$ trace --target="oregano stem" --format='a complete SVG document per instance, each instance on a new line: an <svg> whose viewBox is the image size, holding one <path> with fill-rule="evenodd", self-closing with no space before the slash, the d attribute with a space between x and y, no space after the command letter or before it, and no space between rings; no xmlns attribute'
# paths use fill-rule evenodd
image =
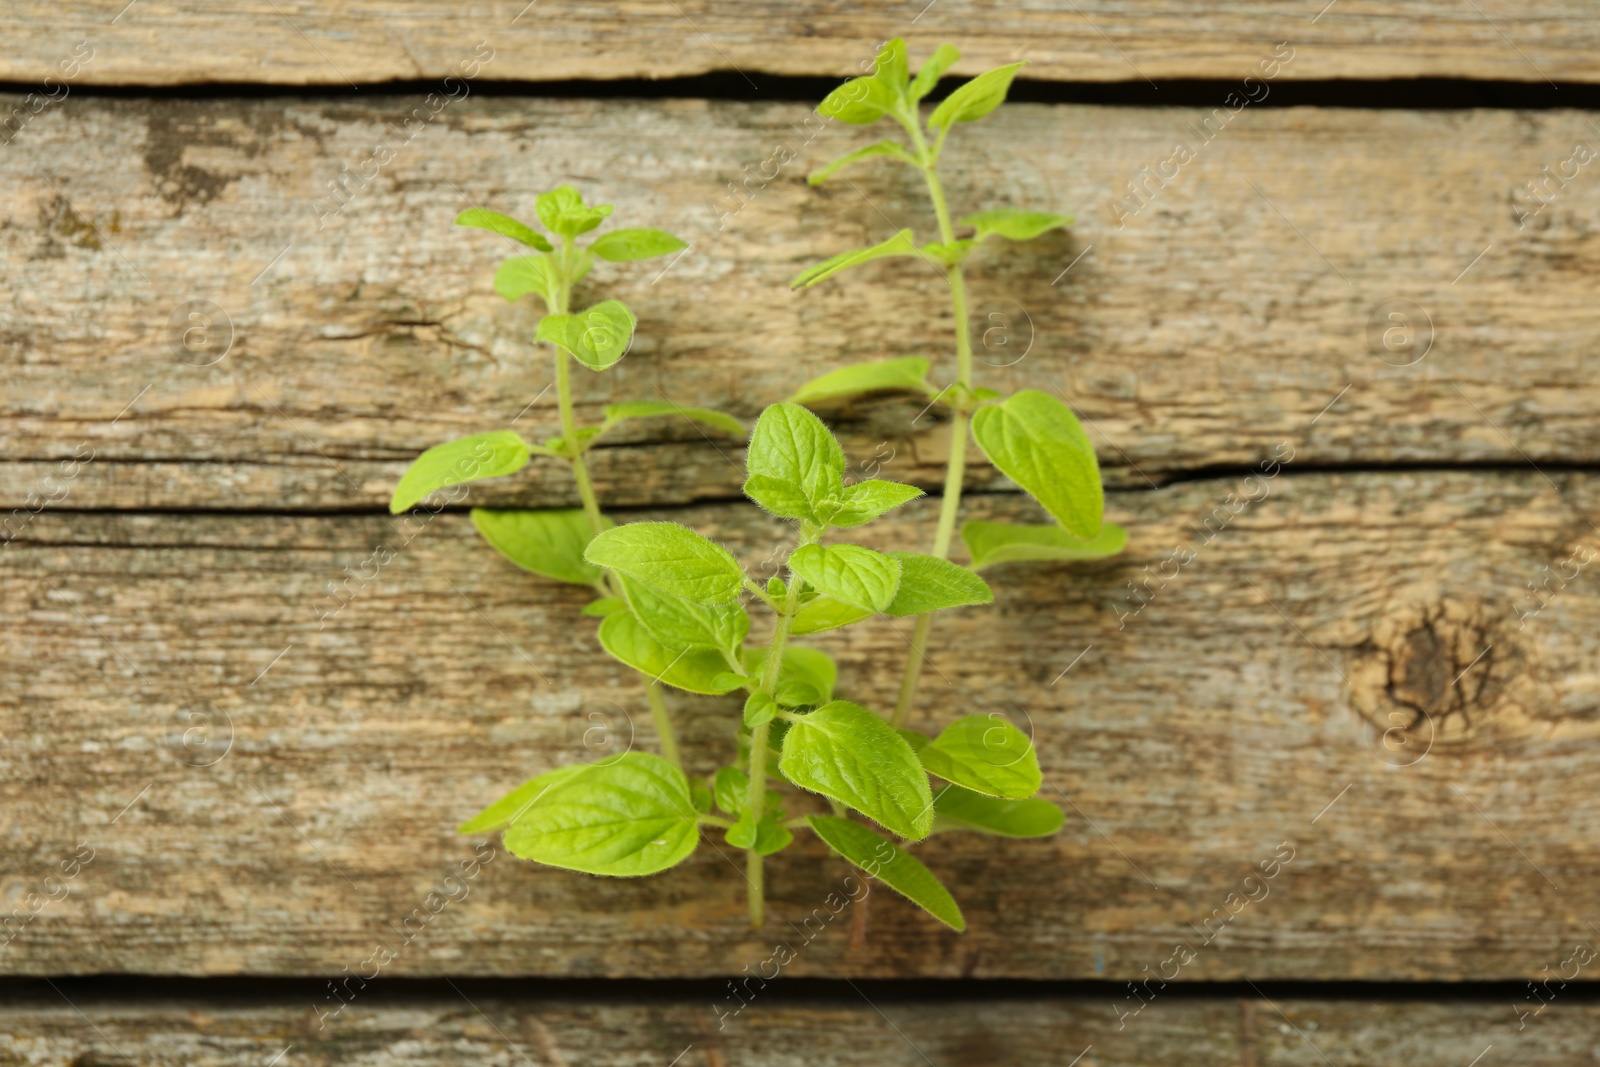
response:
<svg viewBox="0 0 1600 1067"><path fill-rule="evenodd" d="M647 678L641 673L647 698L651 708L653 722L657 733L663 756L681 769L682 765L676 736L658 683Z"/></svg>

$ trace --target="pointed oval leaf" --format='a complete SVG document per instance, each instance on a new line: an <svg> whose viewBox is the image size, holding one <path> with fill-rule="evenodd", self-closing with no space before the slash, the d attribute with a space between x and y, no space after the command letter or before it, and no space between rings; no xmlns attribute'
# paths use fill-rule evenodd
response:
<svg viewBox="0 0 1600 1067"><path fill-rule="evenodd" d="M788 567L818 592L855 607L876 612L884 611L893 600L900 580L901 565L897 560L863 546L807 544L798 549L789 557Z"/></svg>
<svg viewBox="0 0 1600 1067"><path fill-rule="evenodd" d="M741 438L747 433L742 423L731 415L705 408L680 406L669 400L629 401L604 407L606 428L630 419L666 416L678 417L718 429Z"/></svg>
<svg viewBox="0 0 1600 1067"><path fill-rule="evenodd" d="M626 262L652 258L677 252L687 248L688 244L670 233L655 228L633 228L616 230L600 235L589 245L589 251L601 259L614 262Z"/></svg>
<svg viewBox="0 0 1600 1067"><path fill-rule="evenodd" d="M903 162L914 165L914 161L899 143L888 139L858 148L838 158L808 174L807 183L813 186L820 185L835 173L844 168L866 159L884 156L896 158Z"/></svg>
<svg viewBox="0 0 1600 1067"><path fill-rule="evenodd" d="M804 685L819 696L816 700L801 703L824 703L830 700L837 682L837 667L831 656L821 650L790 644L785 647L779 678L780 695L786 685ZM746 675L759 679L769 651L763 647L745 650Z"/></svg>
<svg viewBox="0 0 1600 1067"><path fill-rule="evenodd" d="M779 766L788 780L797 786L834 799L870 817L894 833L915 841L927 836L932 826L932 796L924 768L909 745L883 718L858 705L844 701L834 701L792 723L785 736Z"/></svg>
<svg viewBox="0 0 1600 1067"><path fill-rule="evenodd" d="M903 38L896 37L885 42L875 56L873 76L884 83L890 88L897 91L908 82L910 78L906 43Z"/></svg>
<svg viewBox="0 0 1600 1067"><path fill-rule="evenodd" d="M571 354L580 362L596 371L607 369L623 358L632 342L636 320L630 310L618 300L606 300L578 314L551 314L539 321L537 338L557 345Z"/></svg>
<svg viewBox="0 0 1600 1067"><path fill-rule="evenodd" d="M647 875L671 868L692 854L700 835L688 781L681 770L663 758L644 752L628 752L615 759L585 766L556 785L504 833L504 844L516 856L552 866L597 875L628 877Z"/></svg>
<svg viewBox="0 0 1600 1067"><path fill-rule="evenodd" d="M655 640L631 612L626 610L609 614L600 624L598 638L605 651L621 662L653 680L690 692L711 695L720 695L741 687L738 678L726 670L727 664L719 653L706 650L672 649Z"/></svg>
<svg viewBox="0 0 1600 1067"><path fill-rule="evenodd" d="M875 76L864 76L848 80L829 93L816 109L818 114L856 125L872 124L893 110L897 102L896 93L890 85Z"/></svg>
<svg viewBox="0 0 1600 1067"><path fill-rule="evenodd" d="M730 552L685 526L667 522L642 522L622 525L598 534L587 546L584 557L591 563L618 571L670 594L708 607L737 600L743 588L744 572Z"/></svg>
<svg viewBox="0 0 1600 1067"><path fill-rule="evenodd" d="M925 865L875 832L848 819L834 816L812 815L806 819L815 833L844 858L923 909L946 925L959 932L965 929L964 919L958 906L947 890Z"/></svg>
<svg viewBox="0 0 1600 1067"><path fill-rule="evenodd" d="M1057 832L1065 822L1063 812L1052 802L1038 798L1026 799L1005 799L988 796L951 784L935 794L935 814L934 833L953 830L969 830L992 835L1013 838L1033 838L1049 836Z"/></svg>
<svg viewBox="0 0 1600 1067"><path fill-rule="evenodd" d="M545 255L533 255L508 258L497 267L493 282L494 291L508 301L513 301L530 292L538 294L549 308L553 308L557 302L556 294L559 286L551 259Z"/></svg>
<svg viewBox="0 0 1600 1067"><path fill-rule="evenodd" d="M504 556L519 567L544 577L573 584L593 585L601 580L602 570L583 559L583 550L594 534L583 509L524 510L472 509L471 521L483 537Z"/></svg>
<svg viewBox="0 0 1600 1067"><path fill-rule="evenodd" d="M819 517L831 525L844 528L859 526L872 521L889 511L899 507L923 495L923 491L917 487L885 480L873 479L845 486L838 506L823 509Z"/></svg>
<svg viewBox="0 0 1600 1067"><path fill-rule="evenodd" d="M1015 241L1031 240L1049 231L1067 226L1074 220L1070 216L1011 208L1001 208L971 214L961 219L960 224L975 227L976 231L973 239L980 242L990 236L998 236Z"/></svg>
<svg viewBox="0 0 1600 1067"><path fill-rule="evenodd" d="M953 45L941 44L920 70L907 91L908 98L914 104L918 102L932 90L946 71L960 59L960 53Z"/></svg>
<svg viewBox="0 0 1600 1067"><path fill-rule="evenodd" d="M573 774L582 771L587 764L577 764L557 768L535 777L519 786L458 827L457 833L472 834L493 832L509 827L555 786Z"/></svg>
<svg viewBox="0 0 1600 1067"><path fill-rule="evenodd" d="M844 603L827 596L818 596L804 604L792 619L790 633L797 636L827 631L854 623L871 616L872 611Z"/></svg>
<svg viewBox="0 0 1600 1067"><path fill-rule="evenodd" d="M409 510L439 489L476 480L510 474L525 466L531 454L528 444L512 431L495 431L461 438L428 448L408 467L394 489L390 503L391 514L397 514Z"/></svg>
<svg viewBox="0 0 1600 1067"><path fill-rule="evenodd" d="M553 251L549 240L525 224L504 214L480 208L473 208L460 212L455 221L456 225L483 229L498 233L529 247L545 252Z"/></svg>
<svg viewBox="0 0 1600 1067"><path fill-rule="evenodd" d="M562 236L573 237L593 229L612 214L612 205L586 206L579 191L570 185L565 185L540 195L536 199L536 212L541 222L549 232Z"/></svg>
<svg viewBox="0 0 1600 1067"><path fill-rule="evenodd" d="M1128 531L1117 524L1103 523L1099 533L1091 539L1076 538L1058 525L1027 525L973 520L963 525L961 535L970 553L974 571L1002 563L1020 561L1072 561L1101 559L1123 552L1128 540Z"/></svg>
<svg viewBox="0 0 1600 1067"><path fill-rule="evenodd" d="M598 598L589 602L580 611L580 616L603 618L619 611L626 610L627 606L625 602L618 598L606 596Z"/></svg>
<svg viewBox="0 0 1600 1067"><path fill-rule="evenodd" d="M889 552L889 556L901 563L901 577L894 599L885 610L888 615L908 616L954 607L993 603L993 593L985 581L970 570L934 556L908 552Z"/></svg>
<svg viewBox="0 0 1600 1067"><path fill-rule="evenodd" d="M930 396L938 391L925 379L930 365L923 357L902 357L893 359L851 365L828 372L806 383L788 399L793 403L810 405L822 402L881 392L908 391Z"/></svg>
<svg viewBox="0 0 1600 1067"><path fill-rule="evenodd" d="M973 415L973 436L996 468L1035 498L1069 533L1084 539L1094 538L1102 528L1103 492L1095 451L1081 424L1066 405L1048 394L1035 390L1021 390L1001 404L982 407Z"/></svg>
<svg viewBox="0 0 1600 1067"><path fill-rule="evenodd" d="M1027 63L1024 61L994 69L979 75L959 87L937 106L927 122L930 128L946 129L956 123L976 121L990 113L1004 101L1017 71Z"/></svg>
<svg viewBox="0 0 1600 1067"><path fill-rule="evenodd" d="M713 607L704 606L662 592L643 582L624 575L622 579L630 608L639 622L657 641L672 649L737 650L748 633L750 624L748 614L738 601Z"/></svg>
<svg viewBox="0 0 1600 1067"><path fill-rule="evenodd" d="M843 270L881 258L918 255L912 229L902 229L880 244L844 252L805 270L792 281L791 288L808 288Z"/></svg>
<svg viewBox="0 0 1600 1067"><path fill-rule="evenodd" d="M742 717L743 724L748 730L773 720L778 710L778 705L771 695L759 689L749 694L744 707Z"/></svg>
<svg viewBox="0 0 1600 1067"><path fill-rule="evenodd" d="M779 403L767 407L758 419L748 446L746 493L760 505L784 517L815 521L815 508L824 501L836 498L843 492L844 453L837 440L817 416L796 403Z"/></svg>
<svg viewBox="0 0 1600 1067"><path fill-rule="evenodd" d="M1025 799L1037 793L1043 781L1032 741L1015 726L997 715L975 715L959 718L917 753L929 772L952 783L986 795L1014 799Z"/></svg>

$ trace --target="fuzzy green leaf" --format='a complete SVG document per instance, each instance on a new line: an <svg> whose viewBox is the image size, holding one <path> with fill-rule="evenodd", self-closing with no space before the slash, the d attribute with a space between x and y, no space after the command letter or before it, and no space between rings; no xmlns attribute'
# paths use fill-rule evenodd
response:
<svg viewBox="0 0 1600 1067"><path fill-rule="evenodd" d="M595 228L612 214L612 205L586 206L579 191L569 184L540 195L536 199L536 212L542 224L551 233L568 237L574 237Z"/></svg>
<svg viewBox="0 0 1600 1067"><path fill-rule="evenodd" d="M805 408L793 403L778 403L762 411L752 434L747 454L748 479L744 491L758 504L781 517L818 521L815 510L822 502L837 498L842 491L845 460L842 448L822 421Z"/></svg>
<svg viewBox="0 0 1600 1067"><path fill-rule="evenodd" d="M483 229L498 233L529 247L545 252L552 252L552 246L546 238L518 220L497 212L479 208L473 208L460 212L455 221L456 225Z"/></svg>
<svg viewBox="0 0 1600 1067"><path fill-rule="evenodd" d="M985 581L969 569L927 554L905 552L889 552L889 556L901 563L901 577L894 599L885 610L888 615L909 616L954 607L993 603L993 593Z"/></svg>
<svg viewBox="0 0 1600 1067"><path fill-rule="evenodd" d="M816 695L815 699L798 702L792 706L824 703L831 699L837 680L837 668L832 658L820 650L790 644L785 649L779 675L779 689L780 703L785 688L803 686ZM767 649L755 648L745 651L746 675L759 678L767 658Z"/></svg>
<svg viewBox="0 0 1600 1067"><path fill-rule="evenodd" d="M818 592L850 605L875 612L884 611L893 600L900 578L900 565L897 560L868 548L847 544L827 546L808 543L789 556L788 567Z"/></svg>
<svg viewBox="0 0 1600 1067"><path fill-rule="evenodd" d="M970 830L992 835L1015 838L1033 838L1049 836L1058 831L1064 823L1063 812L1054 803L1041 799L1003 799L983 795L955 785L949 785L935 794L935 814L934 833L953 830Z"/></svg>
<svg viewBox="0 0 1600 1067"><path fill-rule="evenodd" d="M948 44L941 44L924 64L907 90L907 96L912 104L916 104L932 90L946 71L960 59L960 52L954 47Z"/></svg>
<svg viewBox="0 0 1600 1067"><path fill-rule="evenodd" d="M872 611L844 603L827 596L818 596L804 603L792 620L790 633L798 636L827 631L851 624L871 616Z"/></svg>
<svg viewBox="0 0 1600 1067"><path fill-rule="evenodd" d="M406 470L394 489L390 503L391 514L398 514L409 510L439 489L472 481L511 474L525 466L530 456L529 445L512 431L495 431L461 438L432 447L423 452Z"/></svg>
<svg viewBox="0 0 1600 1067"><path fill-rule="evenodd" d="M713 796L716 807L727 815L737 818L744 814L748 806L749 780L745 772L736 767L729 766L719 769L715 774L712 785Z"/></svg>
<svg viewBox="0 0 1600 1067"><path fill-rule="evenodd" d="M1037 793L1042 783L1041 773L1032 741L1011 723L996 715L964 717L951 724L918 753L924 766L934 775L982 794L1010 799L1025 799Z"/></svg>
<svg viewBox="0 0 1600 1067"><path fill-rule="evenodd" d="M588 545L584 557L591 563L616 570L675 596L707 607L736 601L743 589L744 573L737 561L727 550L683 525L665 522L643 522L621 525L597 535Z"/></svg>
<svg viewBox="0 0 1600 1067"><path fill-rule="evenodd" d="M1074 220L1070 216L1011 208L1001 208L970 214L959 221L963 225L976 227L976 231L973 240L980 242L991 236L998 236L1015 241L1031 240L1051 230L1065 227Z"/></svg>
<svg viewBox="0 0 1600 1067"><path fill-rule="evenodd" d="M922 357L903 357L846 366L826 373L806 383L789 398L790 403L809 404L874 393L908 391L931 396L938 391L925 379L930 363Z"/></svg>
<svg viewBox="0 0 1600 1067"><path fill-rule="evenodd" d="M914 486L884 480L872 479L845 487L838 506L823 508L819 517L831 525L843 528L859 526L872 521L887 512L924 495L922 490Z"/></svg>
<svg viewBox="0 0 1600 1067"><path fill-rule="evenodd" d="M552 259L546 255L532 255L509 258L503 261L496 270L493 282L494 291L508 301L513 301L530 292L538 294L549 308L553 308L557 302L556 294L559 288Z"/></svg>
<svg viewBox="0 0 1600 1067"><path fill-rule="evenodd" d="M944 924L959 932L965 929L964 919L957 904L943 885L925 865L872 830L848 819L834 816L812 815L807 820L813 831L842 857L919 906Z"/></svg>
<svg viewBox="0 0 1600 1067"><path fill-rule="evenodd" d="M899 37L886 41L875 56L873 76L895 90L906 84L910 79L906 41Z"/></svg>
<svg viewBox="0 0 1600 1067"><path fill-rule="evenodd" d="M778 710L778 705L771 695L757 689L748 696L743 711L742 720L745 727L751 729L773 720Z"/></svg>
<svg viewBox="0 0 1600 1067"><path fill-rule="evenodd" d="M457 828L458 833L467 834L488 833L504 829L516 821L555 786L572 775L583 770L588 765L578 764L556 768L527 781L487 807L477 815Z"/></svg>
<svg viewBox="0 0 1600 1067"><path fill-rule="evenodd" d="M611 367L625 355L632 341L636 320L630 310L618 300L606 300L580 313L548 315L538 323L537 337L563 348L586 366L597 371Z"/></svg>
<svg viewBox="0 0 1600 1067"><path fill-rule="evenodd" d="M643 752L628 752L614 759L588 765L564 779L504 833L504 844L516 856L552 866L599 875L626 877L647 875L673 867L692 853L700 836L688 782L682 771L663 758Z"/></svg>
<svg viewBox="0 0 1600 1067"><path fill-rule="evenodd" d="M607 429L626 420L665 416L679 417L711 427L742 438L746 432L742 423L732 416L712 409L682 406L668 400L642 400L611 405L604 408L605 422L603 429Z"/></svg>
<svg viewBox="0 0 1600 1067"><path fill-rule="evenodd" d="M757 829L757 836L753 848L759 855L769 856L787 847L794 840L793 833L781 823L778 817L769 815L763 818Z"/></svg>
<svg viewBox="0 0 1600 1067"><path fill-rule="evenodd" d="M881 717L856 704L834 700L792 724L785 735L779 766L788 780L797 786L828 796L866 815L898 835L913 840L927 837L932 825L932 797L924 769L912 747Z"/></svg>
<svg viewBox="0 0 1600 1067"><path fill-rule="evenodd" d="M592 530L583 509L523 510L472 509L471 521L483 537L506 558L521 568L554 580L581 585L593 585L601 579L601 570L583 560L583 550L592 536Z"/></svg>
<svg viewBox="0 0 1600 1067"><path fill-rule="evenodd" d="M884 140L854 150L809 173L806 181L813 186L820 185L839 170L866 159L887 156L915 166L915 162L900 144L891 140Z"/></svg>
<svg viewBox="0 0 1600 1067"><path fill-rule="evenodd" d="M718 652L669 648L652 637L630 610L609 614L600 624L598 638L605 651L626 665L653 679L685 691L710 695L720 695L741 687L739 680L727 670L727 663Z"/></svg>
<svg viewBox="0 0 1600 1067"><path fill-rule="evenodd" d="M625 602L618 598L612 597L601 597L591 601L580 610L580 615L587 617L596 617L603 618L622 610L626 610L627 606Z"/></svg>
<svg viewBox="0 0 1600 1067"><path fill-rule="evenodd" d="M970 553L974 571L1002 563L1020 561L1071 561L1099 559L1115 555L1124 550L1128 540L1127 530L1114 523L1103 523L1098 534L1089 540L1075 537L1057 525L1024 525L972 520L962 526L961 535Z"/></svg>
<svg viewBox="0 0 1600 1067"><path fill-rule="evenodd" d="M739 648L749 631L750 619L739 601L714 607L703 606L663 592L633 578L624 575L622 579L630 607L640 624L659 642L671 649L702 649L734 651Z"/></svg>
<svg viewBox="0 0 1600 1067"><path fill-rule="evenodd" d="M631 228L611 231L596 238L589 247L589 251L601 259L613 262L626 262L647 259L678 252L689 247L687 243L667 232L652 228Z"/></svg>
<svg viewBox="0 0 1600 1067"><path fill-rule="evenodd" d="M791 288L808 288L843 270L882 258L918 255L912 229L903 229L878 245L847 251L806 269L792 281Z"/></svg>
<svg viewBox="0 0 1600 1067"><path fill-rule="evenodd" d="M1103 492L1095 451L1081 424L1065 404L1048 394L1035 390L1021 390L1001 404L982 407L974 414L972 428L975 439L996 468L1039 501L1068 532L1083 539L1094 538L1102 528Z"/></svg>
<svg viewBox="0 0 1600 1067"><path fill-rule="evenodd" d="M895 88L876 76L864 76L848 80L829 93L816 109L818 114L856 125L868 125L877 121L896 107L899 98Z"/></svg>
<svg viewBox="0 0 1600 1067"><path fill-rule="evenodd" d="M976 121L993 111L1004 101L1015 74L1026 62L1020 62L994 69L979 75L959 87L937 106L928 120L929 127L944 130L956 123Z"/></svg>

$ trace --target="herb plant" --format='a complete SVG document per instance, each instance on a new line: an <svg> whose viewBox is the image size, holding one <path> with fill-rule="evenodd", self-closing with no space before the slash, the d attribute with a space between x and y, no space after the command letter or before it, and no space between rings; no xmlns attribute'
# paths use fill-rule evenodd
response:
<svg viewBox="0 0 1600 1067"><path fill-rule="evenodd" d="M990 236L1021 243L1071 224L1069 216L1009 207L982 210L958 220L972 235L958 238L938 169L948 136L956 125L981 120L1002 104L1022 62L995 68L962 84L931 110L924 126L919 105L961 53L947 43L940 46L915 76L910 76L905 42L897 37L879 51L873 73L847 81L824 99L817 112L856 125L871 125L888 117L904 130L906 142L887 139L854 150L809 174L808 182L817 186L845 167L870 159L888 158L910 167L922 177L935 215L939 240L918 246L912 230L903 228L881 244L842 253L801 273L792 286L807 289L849 268L883 258L920 256L942 272L948 281L953 314L956 363L954 381L941 389L928 380L929 360L913 356L847 366L812 380L789 399L812 406L870 393L901 391L919 394L949 413L950 442L932 558L948 558L962 499L968 432L996 468L1035 498L1057 523L1033 526L973 520L960 529L975 570L1010 561L1061 561L1095 559L1119 553L1128 541L1125 529L1102 520L1103 490L1094 448L1076 417L1064 403L1048 393L1027 388L1008 397L975 382L964 263ZM901 726L912 708L933 618L923 614L915 624L892 722Z"/></svg>

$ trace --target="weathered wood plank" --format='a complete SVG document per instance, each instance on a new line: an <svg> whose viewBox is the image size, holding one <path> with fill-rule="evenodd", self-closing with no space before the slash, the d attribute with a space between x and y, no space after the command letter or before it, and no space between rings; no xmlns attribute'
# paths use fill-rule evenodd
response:
<svg viewBox="0 0 1600 1067"><path fill-rule="evenodd" d="M391 944L390 974L697 975L731 973L769 957L775 939L816 934L788 967L793 975L1120 977L1171 971L1175 944L1192 946L1177 978L1486 978L1538 974L1595 931L1584 887L1597 875L1600 600L1562 561L1592 555L1600 485L1591 475L1516 473L1283 474L1247 485L1207 480L1112 496L1110 515L1135 531L1127 558L1094 566L995 573L997 608L963 613L937 628L921 717L931 726L963 713L1003 713L1031 726L1069 825L1053 840L1010 844L941 835L920 851L963 900L970 932L946 935L899 900L874 893L869 945L852 951L827 905L847 872L813 843L769 861L773 928L753 934L744 923L742 878L724 849L708 844L682 869L644 881L597 880L524 865L452 833L452 826L523 777L559 763L653 742L638 693L573 620L584 593L517 575L450 513L410 532L380 517L41 515L5 552L0 582L0 652L12 669L1 699L0 806L9 814L0 877L14 909L84 842L94 858L1 949L6 972L335 974ZM873 707L890 704L906 639L882 620L816 640L839 658L844 692ZM666 512L728 541L756 573L784 532L747 505ZM673 698L697 772L727 759L731 700ZM323 591L383 544L397 554L333 617ZM881 547L921 547L933 509L918 505L876 534ZM1518 627L1527 581L1547 583L1550 605ZM973 515L1019 515L1014 495L975 497ZM1175 545L1197 552L1172 577ZM1230 492L1260 498L1231 514ZM1244 881L1264 861L1275 877Z"/></svg>
<svg viewBox="0 0 1600 1067"><path fill-rule="evenodd" d="M1288 76L1299 78L1467 77L1517 81L1596 81L1597 34L1581 0L1547 0L1535 9L1502 0L1459 6L1432 0L1396 0L1338 7L1318 15L1320 5L1271 0L1195 12L1181 3L1053 2L1026 5L948 0L933 4L708 1L643 5L543 0L533 12L520 0L450 4L435 0L359 0L323 7L302 3L248 4L218 9L199 0L124 5L126 0L73 0L59 5L29 0L11 6L2 23L12 43L0 65L0 79L33 83L52 73L80 39L92 41L93 57L76 77L84 84L182 84L232 82L336 86L446 77L483 41L493 57L482 76L505 80L656 78L738 70L759 93L763 74L846 76L870 59L881 40L905 35L919 57L944 40L959 44L968 57L958 70L969 73L1025 57L1035 78L1074 81L1163 81L1175 78L1241 79L1280 41L1291 41L1303 59Z"/></svg>
<svg viewBox="0 0 1600 1067"><path fill-rule="evenodd" d="M0 313L5 389L0 399L0 503L12 508L53 492L48 475L64 456L95 454L71 482L69 507L327 509L378 506L417 451L448 437L509 424L537 439L556 433L547 354L527 343L535 315L492 294L489 278L506 245L449 223L471 201L531 215L533 193L567 179L620 204L618 222L669 226L694 243L678 263L597 269L597 282L635 307L642 325L633 353L611 374L579 376L582 415L614 400L662 395L751 416L809 376L850 361L926 351L948 372L947 305L937 273L916 260L867 267L849 283L794 296L786 283L803 265L928 217L913 186L878 168L820 192L803 185L803 169L848 148L857 135L829 128L805 145L802 106L468 99L446 109L321 231L313 207L343 165L356 169L416 101L393 97L355 102L75 100L31 125L0 158L10 196L0 208L0 236L13 296ZM1590 365L1594 276L1600 257L1600 187L1584 171L1519 231L1513 192L1593 132L1581 113L1245 111L1120 230L1106 206L1141 168L1166 160L1196 115L1180 110L1021 106L961 132L948 185L959 210L996 202L1055 207L1081 216L1073 235L986 257L974 270L981 378L993 386L1061 389L1089 419L1112 481L1140 486L1169 472L1255 462L1289 439L1314 464L1600 462L1600 387ZM620 505L729 497L739 473L691 426L644 426L618 443L677 442L662 451L606 450L599 459L603 495ZM927 482L943 457L915 403L869 404L844 425L858 464L893 453L897 476ZM232 348L215 366L194 367L175 354L168 320L189 300L210 300L232 318ZM1392 300L1412 300L1431 320L1432 350L1411 367L1372 352ZM477 499L551 504L571 500L567 479L538 466ZM721 183L758 170L781 144L800 159L719 223Z"/></svg>
<svg viewBox="0 0 1600 1067"><path fill-rule="evenodd" d="M749 1006L719 1029L714 994L614 995L583 1003L571 997L495 994L469 982L455 993L401 999L377 985L356 992L347 1012L319 1028L306 1000L279 995L252 1006L210 997L137 1001L84 993L68 982L60 994L46 990L0 1009L0 1065L40 1067L126 1062L194 1067L258 1066L286 1049L285 1063L455 1065L463 1063L572 1067L588 1063L657 1067L672 1062L688 1067L875 1064L884 1067L1020 1067L1067 1063L1079 1052L1090 1067L1176 1063L1223 1067L1360 1064L1376 1067L1461 1067L1492 1044L1496 1055L1530 1067L1588 1063L1600 1011L1593 1004L1555 1001L1544 1016L1515 1033L1516 1017L1506 1002L1457 1003L1230 999L1157 994L1145 1013L1119 1028L1111 997L913 995L882 990L871 982L834 996L796 995L780 982L763 989L752 983Z"/></svg>

